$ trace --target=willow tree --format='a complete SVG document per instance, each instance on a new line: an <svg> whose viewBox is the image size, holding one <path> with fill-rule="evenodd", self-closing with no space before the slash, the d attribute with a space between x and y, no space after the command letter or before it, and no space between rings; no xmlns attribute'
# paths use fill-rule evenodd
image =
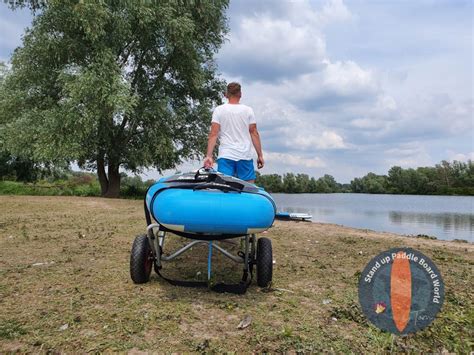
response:
<svg viewBox="0 0 474 355"><path fill-rule="evenodd" d="M0 136L6 147L15 154L26 155L36 161L76 161L83 168L96 169L104 197L118 197L120 188L119 168L135 172L147 167L154 167L159 170L172 168L182 160L199 157L210 119L210 110L220 99L223 83L217 76L214 56L222 43L227 30L226 11L228 0L198 1L75 1L53 0L45 2L32 0L13 2L12 8L29 5L34 15L31 28L27 29L21 46L14 51L11 62L11 69L5 79L0 100L1 125Z"/></svg>

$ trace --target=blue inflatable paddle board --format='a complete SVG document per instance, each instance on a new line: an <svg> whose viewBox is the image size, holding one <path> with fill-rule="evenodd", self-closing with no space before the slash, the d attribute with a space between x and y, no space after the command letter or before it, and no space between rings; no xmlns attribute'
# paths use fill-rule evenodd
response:
<svg viewBox="0 0 474 355"><path fill-rule="evenodd" d="M179 233L187 237L201 239L202 235L217 237L221 236L254 234L267 230L274 222L276 211L276 206L272 198L265 190L245 181L213 171L203 171L199 170L197 174L191 173L179 174L163 178L149 188L146 195L145 203L151 215L161 226L170 231Z"/></svg>

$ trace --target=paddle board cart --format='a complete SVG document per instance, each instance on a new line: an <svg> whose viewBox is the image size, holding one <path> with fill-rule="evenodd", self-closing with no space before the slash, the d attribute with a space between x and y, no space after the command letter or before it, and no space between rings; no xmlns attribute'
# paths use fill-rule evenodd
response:
<svg viewBox="0 0 474 355"><path fill-rule="evenodd" d="M147 228L146 234L137 236L132 247L130 261L130 271L133 282L139 284L149 282L152 267L158 275L174 285L197 287L201 286L208 287L212 269L212 251L219 252L234 262L243 264L243 274L242 281L236 285L217 284L210 288L218 292L244 293L251 281L253 268L256 265L257 283L260 287L268 287L272 280L272 270L273 266L272 247L270 239L262 237L257 239L256 234L264 231L271 227L275 218L276 208L274 201L265 190L245 181L210 170L201 169L194 173L179 174L163 178L149 188L146 194L144 205ZM163 262L173 260L199 243L207 243L208 249L207 282L171 280L160 274ZM167 232L193 240L183 247L170 254L165 254L164 249ZM218 242L229 238L241 238L241 250L235 255L223 248Z"/></svg>

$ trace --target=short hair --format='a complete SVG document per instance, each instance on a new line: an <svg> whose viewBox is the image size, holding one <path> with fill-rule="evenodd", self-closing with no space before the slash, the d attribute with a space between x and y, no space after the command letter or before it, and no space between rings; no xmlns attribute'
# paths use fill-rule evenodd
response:
<svg viewBox="0 0 474 355"><path fill-rule="evenodd" d="M240 94L241 94L241 85L237 82L232 82L227 85L227 96L236 96Z"/></svg>

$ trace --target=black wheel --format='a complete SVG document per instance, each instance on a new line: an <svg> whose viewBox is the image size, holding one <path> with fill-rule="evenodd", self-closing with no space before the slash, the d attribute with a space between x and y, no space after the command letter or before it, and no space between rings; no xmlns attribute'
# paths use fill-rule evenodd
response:
<svg viewBox="0 0 474 355"><path fill-rule="evenodd" d="M152 268L154 262L154 258L152 250L149 244L148 239L146 235L140 235L135 238L132 248L130 259L130 271L131 277L134 283L138 284L145 283L149 281Z"/></svg>
<svg viewBox="0 0 474 355"><path fill-rule="evenodd" d="M268 287L272 280L273 259L272 254L272 247L271 240L267 238L259 238L257 242L257 282L258 286L263 287Z"/></svg>

